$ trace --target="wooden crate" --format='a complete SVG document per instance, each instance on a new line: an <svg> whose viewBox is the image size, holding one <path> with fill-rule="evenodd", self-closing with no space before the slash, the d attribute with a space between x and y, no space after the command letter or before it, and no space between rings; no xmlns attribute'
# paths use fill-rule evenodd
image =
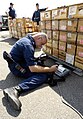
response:
<svg viewBox="0 0 83 119"><path fill-rule="evenodd" d="M67 18L67 14L68 8L66 7L60 7L62 8L53 9L52 12L52 19L66 19Z"/></svg>
<svg viewBox="0 0 83 119"><path fill-rule="evenodd" d="M44 12L40 12L40 17L41 21L44 21L45 19L45 10Z"/></svg>
<svg viewBox="0 0 83 119"><path fill-rule="evenodd" d="M53 49L53 56L58 57L58 49L54 48Z"/></svg>
<svg viewBox="0 0 83 119"><path fill-rule="evenodd" d="M76 43L76 39L77 33L67 32L67 43L75 44Z"/></svg>
<svg viewBox="0 0 83 119"><path fill-rule="evenodd" d="M75 66L83 70L83 58L82 58L78 56L76 56L75 59Z"/></svg>
<svg viewBox="0 0 83 119"><path fill-rule="evenodd" d="M83 18L83 2L82 4L78 4L72 5L69 6L68 14L68 18Z"/></svg>
<svg viewBox="0 0 83 119"><path fill-rule="evenodd" d="M52 21L46 21L46 29L47 29L51 30L52 26Z"/></svg>
<svg viewBox="0 0 83 119"><path fill-rule="evenodd" d="M52 30L58 30L58 26L59 24L58 20L53 20L52 23Z"/></svg>
<svg viewBox="0 0 83 119"><path fill-rule="evenodd" d="M52 47L58 49L58 41L53 40L52 45Z"/></svg>
<svg viewBox="0 0 83 119"><path fill-rule="evenodd" d="M67 32L61 31L60 32L59 40L65 42L67 41Z"/></svg>
<svg viewBox="0 0 83 119"><path fill-rule="evenodd" d="M83 34L78 33L77 41L77 45L83 46Z"/></svg>
<svg viewBox="0 0 83 119"><path fill-rule="evenodd" d="M67 30L70 31L76 32L77 28L77 19L68 19L67 22Z"/></svg>
<svg viewBox="0 0 83 119"><path fill-rule="evenodd" d="M50 10L47 11L46 10L44 14L45 20L51 20L52 18L52 11Z"/></svg>
<svg viewBox="0 0 83 119"><path fill-rule="evenodd" d="M77 46L76 55L83 58L83 47L79 46Z"/></svg>
<svg viewBox="0 0 83 119"><path fill-rule="evenodd" d="M46 30L46 31L48 38L48 39L52 39L52 31L50 30Z"/></svg>
<svg viewBox="0 0 83 119"><path fill-rule="evenodd" d="M52 47L52 42L48 41L46 44L47 47Z"/></svg>
<svg viewBox="0 0 83 119"><path fill-rule="evenodd" d="M46 53L47 53L51 55L52 55L53 48L48 46L46 48Z"/></svg>
<svg viewBox="0 0 83 119"><path fill-rule="evenodd" d="M41 30L46 28L46 24L45 21L41 21L40 24Z"/></svg>
<svg viewBox="0 0 83 119"><path fill-rule="evenodd" d="M61 50L65 52L66 50L66 43L64 42L59 41L59 50Z"/></svg>
<svg viewBox="0 0 83 119"><path fill-rule="evenodd" d="M59 23L59 30L67 30L67 20L60 20Z"/></svg>
<svg viewBox="0 0 83 119"><path fill-rule="evenodd" d="M78 26L78 32L83 32L83 19L79 19Z"/></svg>
<svg viewBox="0 0 83 119"><path fill-rule="evenodd" d="M68 44L67 45L67 53L73 55L75 55L76 47L76 45Z"/></svg>
<svg viewBox="0 0 83 119"><path fill-rule="evenodd" d="M47 33L45 29L41 29L41 32Z"/></svg>
<svg viewBox="0 0 83 119"><path fill-rule="evenodd" d="M54 40L58 40L59 35L59 31L52 31L52 37Z"/></svg>
<svg viewBox="0 0 83 119"><path fill-rule="evenodd" d="M43 45L42 49L45 53L46 51L46 45Z"/></svg>
<svg viewBox="0 0 83 119"><path fill-rule="evenodd" d="M61 50L59 50L59 59L64 60L65 62L66 58L66 52L64 52Z"/></svg>

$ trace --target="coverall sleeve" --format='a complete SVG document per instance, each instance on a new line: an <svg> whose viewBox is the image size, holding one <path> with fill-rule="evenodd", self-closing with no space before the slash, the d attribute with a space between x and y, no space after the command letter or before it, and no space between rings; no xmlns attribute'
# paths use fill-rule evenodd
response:
<svg viewBox="0 0 83 119"><path fill-rule="evenodd" d="M45 8L41 9L40 8L40 12L45 11L47 9Z"/></svg>
<svg viewBox="0 0 83 119"><path fill-rule="evenodd" d="M28 45L26 45L24 49L24 57L27 64L27 66L31 66L36 65L36 62L34 60L34 50L32 46Z"/></svg>

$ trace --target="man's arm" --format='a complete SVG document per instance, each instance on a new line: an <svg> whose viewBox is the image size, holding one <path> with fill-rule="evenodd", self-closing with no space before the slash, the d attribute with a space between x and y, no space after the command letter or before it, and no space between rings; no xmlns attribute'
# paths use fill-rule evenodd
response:
<svg viewBox="0 0 83 119"><path fill-rule="evenodd" d="M37 65L33 65L35 66L29 66L30 71L33 72L55 72L57 69L57 65L54 65L50 67L44 67Z"/></svg>
<svg viewBox="0 0 83 119"><path fill-rule="evenodd" d="M45 9L48 9L48 6L47 8L40 9L39 8L40 12L47 10Z"/></svg>

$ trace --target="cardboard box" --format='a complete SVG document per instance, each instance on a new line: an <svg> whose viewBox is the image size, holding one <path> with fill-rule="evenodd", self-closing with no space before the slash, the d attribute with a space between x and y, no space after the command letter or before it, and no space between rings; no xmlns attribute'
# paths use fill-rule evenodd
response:
<svg viewBox="0 0 83 119"><path fill-rule="evenodd" d="M58 40L59 35L59 31L52 31L52 35L54 40Z"/></svg>
<svg viewBox="0 0 83 119"><path fill-rule="evenodd" d="M52 11L50 10L46 11L45 10L44 17L45 15L45 20L51 20L52 18Z"/></svg>
<svg viewBox="0 0 83 119"><path fill-rule="evenodd" d="M54 9L52 11L52 19L66 19L67 18L67 14L68 8L66 7L60 7L62 8Z"/></svg>
<svg viewBox="0 0 83 119"><path fill-rule="evenodd" d="M59 40L65 42L67 41L67 32L60 31L60 33Z"/></svg>
<svg viewBox="0 0 83 119"><path fill-rule="evenodd" d="M40 17L41 21L44 21L45 19L45 10L44 12L40 12Z"/></svg>
<svg viewBox="0 0 83 119"><path fill-rule="evenodd" d="M52 47L52 42L48 41L46 44L47 47Z"/></svg>
<svg viewBox="0 0 83 119"><path fill-rule="evenodd" d="M59 23L59 30L67 30L67 20L60 20Z"/></svg>
<svg viewBox="0 0 83 119"><path fill-rule="evenodd" d="M77 46L76 55L83 58L83 47L79 46Z"/></svg>
<svg viewBox="0 0 83 119"><path fill-rule="evenodd" d="M83 58L82 58L78 56L76 56L75 59L75 66L83 70Z"/></svg>
<svg viewBox="0 0 83 119"><path fill-rule="evenodd" d="M75 55L76 47L76 45L68 44L67 45L67 53L73 55Z"/></svg>
<svg viewBox="0 0 83 119"><path fill-rule="evenodd" d="M59 41L59 50L61 50L65 52L66 50L66 43L64 42Z"/></svg>
<svg viewBox="0 0 83 119"><path fill-rule="evenodd" d="M52 26L52 21L46 21L46 29L47 29L51 30Z"/></svg>
<svg viewBox="0 0 83 119"><path fill-rule="evenodd" d="M41 28L41 32L47 33L46 30L42 29Z"/></svg>
<svg viewBox="0 0 83 119"><path fill-rule="evenodd" d="M48 39L52 39L52 31L51 30L47 30L46 32L48 37Z"/></svg>
<svg viewBox="0 0 83 119"><path fill-rule="evenodd" d="M64 60L65 62L66 58L66 52L59 50L59 59Z"/></svg>
<svg viewBox="0 0 83 119"><path fill-rule="evenodd" d="M45 46L47 45L43 45L42 49L45 53L47 47Z"/></svg>
<svg viewBox="0 0 83 119"><path fill-rule="evenodd" d="M52 49L53 51L52 47L48 47L47 45L46 49L46 53L53 55L52 54Z"/></svg>
<svg viewBox="0 0 83 119"><path fill-rule="evenodd" d="M58 30L58 26L59 24L58 20L53 20L52 23L52 30Z"/></svg>
<svg viewBox="0 0 83 119"><path fill-rule="evenodd" d="M71 31L75 32L77 29L77 19L71 19L69 20L68 18L67 25L67 30L70 31Z"/></svg>
<svg viewBox="0 0 83 119"><path fill-rule="evenodd" d="M41 21L40 24L41 30L46 28L46 24L45 21Z"/></svg>
<svg viewBox="0 0 83 119"><path fill-rule="evenodd" d="M69 6L68 18L83 18L83 2L82 4L78 4Z"/></svg>
<svg viewBox="0 0 83 119"><path fill-rule="evenodd" d="M52 47L58 49L58 41L53 40L52 45Z"/></svg>
<svg viewBox="0 0 83 119"><path fill-rule="evenodd" d="M58 57L58 49L54 48L53 49L53 56Z"/></svg>
<svg viewBox="0 0 83 119"><path fill-rule="evenodd" d="M74 55L73 55L66 53L66 62L73 65L74 63Z"/></svg>
<svg viewBox="0 0 83 119"><path fill-rule="evenodd" d="M78 32L83 32L83 19L79 19L78 26Z"/></svg>
<svg viewBox="0 0 83 119"><path fill-rule="evenodd" d="M67 32L67 43L75 44L76 43L76 39L77 33Z"/></svg>
<svg viewBox="0 0 83 119"><path fill-rule="evenodd" d="M77 41L77 45L83 46L83 34L78 33Z"/></svg>

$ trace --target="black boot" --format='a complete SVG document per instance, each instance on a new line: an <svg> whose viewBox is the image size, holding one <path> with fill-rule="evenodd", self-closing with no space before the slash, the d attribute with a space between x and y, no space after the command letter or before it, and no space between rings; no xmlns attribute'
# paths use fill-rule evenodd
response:
<svg viewBox="0 0 83 119"><path fill-rule="evenodd" d="M4 95L6 99L10 102L11 106L16 110L21 110L21 107L22 105L19 99L18 99L20 95L21 89L19 86L15 86L17 87L8 88L3 90Z"/></svg>

